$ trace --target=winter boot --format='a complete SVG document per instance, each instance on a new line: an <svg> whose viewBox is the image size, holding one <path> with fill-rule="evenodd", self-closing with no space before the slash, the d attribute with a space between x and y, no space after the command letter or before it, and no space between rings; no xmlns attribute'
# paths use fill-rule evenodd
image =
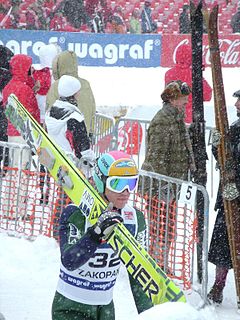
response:
<svg viewBox="0 0 240 320"><path fill-rule="evenodd" d="M223 300L223 287L221 286L217 286L215 283L209 292L207 296L207 297L210 301L211 302L218 304L221 304Z"/></svg>
<svg viewBox="0 0 240 320"><path fill-rule="evenodd" d="M207 296L210 301L217 304L221 304L223 300L223 290L225 286L228 270L227 268L223 267L216 266L216 275L215 282L213 286Z"/></svg>

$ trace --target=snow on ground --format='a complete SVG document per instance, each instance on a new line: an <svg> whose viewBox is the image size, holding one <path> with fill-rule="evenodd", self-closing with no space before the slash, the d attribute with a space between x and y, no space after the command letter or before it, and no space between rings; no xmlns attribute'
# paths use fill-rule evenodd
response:
<svg viewBox="0 0 240 320"><path fill-rule="evenodd" d="M58 246L55 240L40 236L33 242L26 240L8 236L0 232L0 240L1 244L0 249L1 268L0 279L0 310L5 316L7 320L51 320L51 305L55 291L58 276L60 255ZM122 269L114 290L114 297L116 312L116 320L159 320L210 320L235 320L239 319L239 314L236 313L236 307L234 285L233 272L229 275L227 286L224 293L225 298L221 307L208 306L200 310L201 302L199 295L193 292L186 293L188 303L186 305L182 303L169 303L157 306L145 312L140 317L137 313L130 290L126 272ZM213 282L214 272L213 266L209 269L210 281Z"/></svg>
<svg viewBox="0 0 240 320"><path fill-rule="evenodd" d="M55 240L40 236L33 242L13 237L0 232L0 261L1 265L0 280L0 310L5 316L6 320L51 320L51 305L55 290L58 277L60 256L58 246ZM98 110L110 115L116 115L119 111L127 113L127 116L144 119L151 119L161 105L160 95L164 85L163 80L166 69L160 68L139 69L131 68L107 68L79 67L80 75L90 81L96 100ZM126 273L123 268L121 272L114 291L114 298L116 310L116 320L159 320L203 320L207 319L234 320L240 319L236 309L236 299L233 272L229 274L224 294L224 301L221 307L208 306L201 308L202 302L200 296L194 291L186 292L188 304L176 303L169 303L152 308L139 316L136 311L130 291ZM225 89L230 123L236 118L232 93L240 88L239 81L239 68L232 69L223 69ZM210 240L212 230L216 215L213 208L218 185L218 173L211 169L212 165L209 151L208 172L212 172L212 178L208 183L207 187L210 197L210 213L209 236ZM214 126L213 100L205 105L206 126ZM215 269L213 265L209 264L209 275L208 289L213 282ZM211 83L211 70L207 68L203 76ZM194 283L194 289L198 289L200 284Z"/></svg>

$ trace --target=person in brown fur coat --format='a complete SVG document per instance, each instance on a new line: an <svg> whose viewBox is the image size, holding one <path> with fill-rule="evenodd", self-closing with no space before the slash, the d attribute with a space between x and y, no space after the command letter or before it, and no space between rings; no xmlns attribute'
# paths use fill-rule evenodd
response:
<svg viewBox="0 0 240 320"><path fill-rule="evenodd" d="M149 126L147 136L147 148L145 160L142 166L143 170L154 172L166 176L183 180L188 180L190 172L195 170L195 165L191 143L187 128L184 121L185 114L185 110L191 90L187 83L179 80L168 83L161 95L163 102L163 106L154 117ZM169 192L169 184L165 181L161 181L160 187L157 179L144 179L144 181L140 179L139 184L139 190L143 194L148 206L150 223L149 224L151 235L149 245L149 252L164 271L172 273L168 260L168 256L170 245L174 238L176 215L176 203L177 197L174 183Z"/></svg>

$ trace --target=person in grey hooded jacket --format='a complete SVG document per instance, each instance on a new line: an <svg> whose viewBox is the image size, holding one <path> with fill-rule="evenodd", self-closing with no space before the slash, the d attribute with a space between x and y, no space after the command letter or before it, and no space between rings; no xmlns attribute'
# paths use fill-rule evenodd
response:
<svg viewBox="0 0 240 320"><path fill-rule="evenodd" d="M68 75L74 77L80 81L81 85L81 94L77 95L76 101L78 108L84 117L87 130L90 137L94 134L94 122L96 107L94 96L89 82L85 79L78 77L78 65L77 56L75 52L66 50L57 55L53 61L52 65L52 69L53 77L55 81L51 86L47 94L46 103L46 110L50 110L49 109L59 97L58 88L58 83L60 78L64 75Z"/></svg>

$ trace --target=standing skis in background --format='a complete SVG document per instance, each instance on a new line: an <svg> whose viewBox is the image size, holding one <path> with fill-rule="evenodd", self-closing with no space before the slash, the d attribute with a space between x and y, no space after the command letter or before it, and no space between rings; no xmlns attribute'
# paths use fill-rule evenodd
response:
<svg viewBox="0 0 240 320"><path fill-rule="evenodd" d="M215 120L216 128L219 132L220 137L220 143L218 147L218 160L220 167L220 173L225 215L229 242L233 267L234 271L236 287L238 308L240 308L240 217L239 194L236 185L236 168L234 164L233 154L231 149L230 138L230 134L227 113L224 91L219 45L218 40L218 5L214 5L213 9L209 13L205 9L204 14L207 20L208 28L208 35L210 52L214 94Z"/></svg>
<svg viewBox="0 0 240 320"><path fill-rule="evenodd" d="M191 108L192 109L187 111L188 120L186 116L185 121L192 120L189 130L192 144L196 169L193 174L193 178L195 183L206 187L207 179L206 160L208 159L206 150L205 139L205 124L203 100L211 100L212 94L212 90L210 86L203 77L202 62L202 43L203 27L202 4L200 0L198 6L195 6L194 1L190 1L191 25L192 59L192 63L191 67L192 71L192 85ZM197 192L197 219L198 223L197 234L198 238L197 251L197 273L199 282L202 283L202 260L204 225L204 200L202 192Z"/></svg>

